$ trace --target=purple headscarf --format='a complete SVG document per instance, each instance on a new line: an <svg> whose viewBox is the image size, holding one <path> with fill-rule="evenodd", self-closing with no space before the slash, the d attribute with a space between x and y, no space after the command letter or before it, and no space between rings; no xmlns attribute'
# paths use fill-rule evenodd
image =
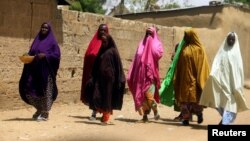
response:
<svg viewBox="0 0 250 141"><path fill-rule="evenodd" d="M26 97L27 94L36 97L43 96L46 90L49 75L52 78L53 82L53 100L55 100L57 96L57 94L56 77L60 62L60 49L51 29L51 27L49 23L44 23L41 25L47 24L48 26L48 31L47 35L43 36L40 29L40 31L35 38L28 53L35 56L33 62L29 64L25 64L23 70L21 78L19 84L19 91L22 98L25 102L29 103ZM46 57L42 59L39 59L38 54L40 53L44 53Z"/></svg>

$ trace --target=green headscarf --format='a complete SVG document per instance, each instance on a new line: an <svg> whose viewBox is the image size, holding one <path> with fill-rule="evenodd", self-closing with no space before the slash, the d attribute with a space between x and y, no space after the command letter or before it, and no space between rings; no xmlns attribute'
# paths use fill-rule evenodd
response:
<svg viewBox="0 0 250 141"><path fill-rule="evenodd" d="M172 62L171 63L166 75L164 79L161 84L161 87L159 91L160 99L161 103L169 107L174 105L174 88L173 81L175 69L177 64L180 53L185 42L183 38L182 40L178 46Z"/></svg>

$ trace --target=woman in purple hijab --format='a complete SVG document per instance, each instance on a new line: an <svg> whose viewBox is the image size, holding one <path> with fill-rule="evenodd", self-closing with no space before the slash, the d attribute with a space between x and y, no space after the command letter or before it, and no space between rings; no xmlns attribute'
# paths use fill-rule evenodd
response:
<svg viewBox="0 0 250 141"><path fill-rule="evenodd" d="M42 120L47 121L51 107L57 96L58 92L56 82L56 77L60 62L60 49L56 40L53 34L51 27L48 23L42 23L41 27L39 32L35 38L28 53L30 56L35 56L32 62L28 64L24 64L23 71L19 83L19 92L22 99L26 103L35 107L37 111L34 114L32 118L36 120Z"/></svg>

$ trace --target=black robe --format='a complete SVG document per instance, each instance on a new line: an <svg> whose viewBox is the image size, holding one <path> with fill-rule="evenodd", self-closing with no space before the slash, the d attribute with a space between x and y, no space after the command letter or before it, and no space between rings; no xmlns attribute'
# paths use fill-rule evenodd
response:
<svg viewBox="0 0 250 141"><path fill-rule="evenodd" d="M85 91L86 95L86 99L88 99L89 107L89 108L94 110L98 109L102 111L108 112L112 112L113 109L117 110L121 110L123 102L123 98L125 86L125 77L122 64L119 53L114 42L111 36L108 40L108 46L107 48L101 47L93 66L92 73L92 77L87 83Z"/></svg>

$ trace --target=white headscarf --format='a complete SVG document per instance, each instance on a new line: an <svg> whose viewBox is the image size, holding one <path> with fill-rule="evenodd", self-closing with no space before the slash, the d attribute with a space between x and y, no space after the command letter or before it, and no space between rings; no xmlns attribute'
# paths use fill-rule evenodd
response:
<svg viewBox="0 0 250 141"><path fill-rule="evenodd" d="M233 32L231 32L225 37L225 38L218 51L214 59L212 66L211 73L210 75L212 75L221 81L229 80L233 80L233 82L225 82L226 84L229 83L227 86L230 84L230 89L236 89L243 88L244 78L243 66L239 43L237 34ZM232 33L235 35L235 42L233 46L229 46L227 43L227 37ZM234 78L222 78L225 77L229 77L229 76Z"/></svg>
<svg viewBox="0 0 250 141"><path fill-rule="evenodd" d="M242 111L248 110L246 103L243 92L244 75L242 59L241 55L239 42L237 34L234 32L230 32L225 38L218 51L214 59L211 70L209 78L207 81L200 100L200 104L206 106L214 108L222 108L227 111L235 113ZM235 43L231 46L228 45L227 40L228 35L232 33L235 35Z"/></svg>

